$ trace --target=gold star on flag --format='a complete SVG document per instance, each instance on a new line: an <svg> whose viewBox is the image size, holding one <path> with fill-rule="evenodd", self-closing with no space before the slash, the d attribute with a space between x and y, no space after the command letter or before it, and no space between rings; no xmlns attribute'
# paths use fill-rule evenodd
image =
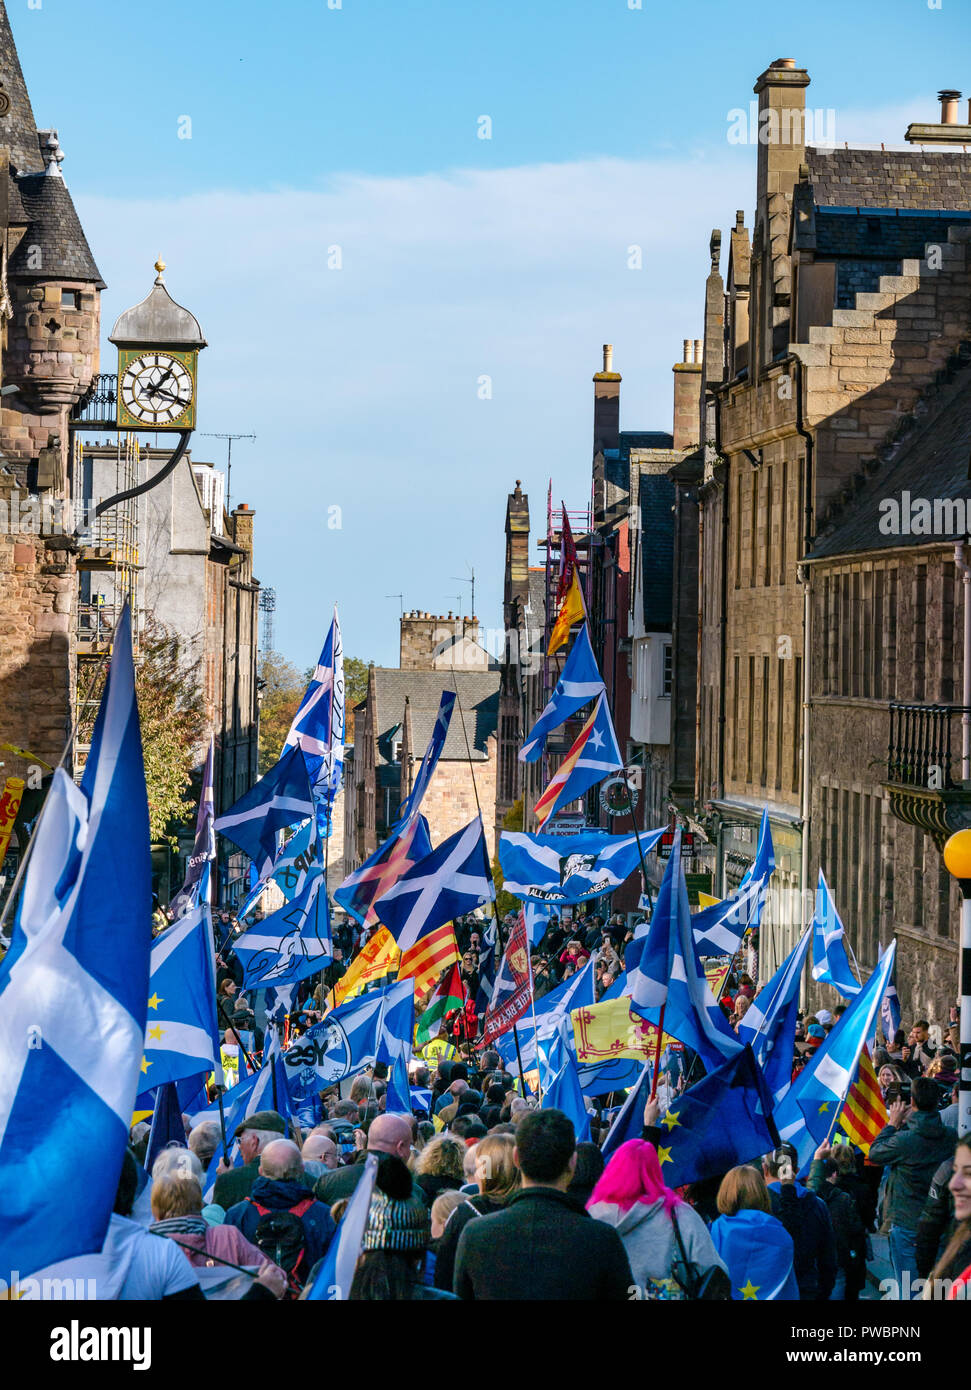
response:
<svg viewBox="0 0 971 1390"><path fill-rule="evenodd" d="M829 1109L829 1102L824 1102L820 1104L818 1112L820 1114L827 1113Z"/></svg>
<svg viewBox="0 0 971 1390"><path fill-rule="evenodd" d="M148 1000L148 1007L157 1010L160 1003L165 1001L162 999L155 992Z"/></svg>
<svg viewBox="0 0 971 1390"><path fill-rule="evenodd" d="M143 1054L141 1065L141 1071L144 1075L152 1064L147 1059Z"/></svg>
<svg viewBox="0 0 971 1390"><path fill-rule="evenodd" d="M671 1147L666 1148L659 1146L657 1150L659 1162L662 1166L665 1162L672 1161L671 1157Z"/></svg>
<svg viewBox="0 0 971 1390"><path fill-rule="evenodd" d="M677 1113L669 1110L663 1118L661 1122L668 1127L669 1133L675 1126L680 1126L681 1122L677 1117Z"/></svg>
<svg viewBox="0 0 971 1390"><path fill-rule="evenodd" d="M750 1277L745 1286L741 1286L739 1290L744 1300L753 1300L757 1301L757 1295L758 1289L762 1286L753 1286Z"/></svg>
<svg viewBox="0 0 971 1390"><path fill-rule="evenodd" d="M148 1035L149 1039L161 1040L163 1031L160 1025L154 1028L149 1030Z"/></svg>

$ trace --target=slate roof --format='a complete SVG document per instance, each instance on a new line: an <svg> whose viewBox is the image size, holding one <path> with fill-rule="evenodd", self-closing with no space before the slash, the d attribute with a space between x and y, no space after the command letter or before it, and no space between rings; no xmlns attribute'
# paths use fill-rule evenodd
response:
<svg viewBox="0 0 971 1390"><path fill-rule="evenodd" d="M0 117L0 145L8 149L12 168L22 172L42 170L44 165L37 127L6 10L6 6L0 1L0 84L10 103L9 110Z"/></svg>
<svg viewBox="0 0 971 1390"><path fill-rule="evenodd" d="M936 211L953 210L971 210L971 153L952 149L929 150L916 147L911 150L882 150L806 147L806 160L817 206L928 209Z"/></svg>
<svg viewBox="0 0 971 1390"><path fill-rule="evenodd" d="M641 538L641 580L643 600L643 619L645 632L668 631L672 624L673 592L674 520L675 483L664 474L643 474L640 481Z"/></svg>
<svg viewBox="0 0 971 1390"><path fill-rule="evenodd" d="M61 177L44 172L22 176L17 181L28 223L27 230L10 260L9 273L23 279L52 280L60 279L90 282L102 290L105 286L94 260L66 185ZM31 248L40 247L40 256L31 255Z"/></svg>
<svg viewBox="0 0 971 1390"><path fill-rule="evenodd" d="M901 214L892 209L847 212L822 206L815 211L816 250L817 256L855 256L887 258L897 262L905 259L923 259L927 243L946 242L948 227L962 221L971 220L971 212Z"/></svg>
<svg viewBox="0 0 971 1390"><path fill-rule="evenodd" d="M421 757L431 737L443 690L455 690L457 685L473 760L485 762L488 758L487 739L497 730L500 676L498 671L479 672L423 671L402 670L395 668L375 668L375 728L378 738L403 720L406 695L411 708L413 749L417 757ZM446 738L442 756L446 760L466 760L467 754L462 720L457 705Z"/></svg>
<svg viewBox="0 0 971 1390"><path fill-rule="evenodd" d="M880 509L880 502L893 497L900 503L902 492L931 502L964 499L965 509L971 514L971 484L968 479L968 462L971 449L971 367L958 372L951 383L932 399L927 415L904 440L896 460L880 468L859 495L843 509L833 529L819 537L808 558L817 559L853 553L927 544L936 540L943 546L964 539L965 532L939 534L884 534L878 525L888 514Z"/></svg>

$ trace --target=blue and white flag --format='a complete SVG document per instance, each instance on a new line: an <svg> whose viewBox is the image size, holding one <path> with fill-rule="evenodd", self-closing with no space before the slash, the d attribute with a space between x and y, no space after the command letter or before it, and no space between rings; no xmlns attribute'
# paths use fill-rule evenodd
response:
<svg viewBox="0 0 971 1390"><path fill-rule="evenodd" d="M344 754L345 692L342 639L336 605L332 622L318 662L284 743L284 749L297 746L302 750L314 799L319 836L322 840L330 836L333 806L342 784Z"/></svg>
<svg viewBox="0 0 971 1390"><path fill-rule="evenodd" d="M377 1154L371 1153L366 1158L363 1172L355 1187L333 1238L313 1280L303 1295L304 1301L346 1301L349 1296L367 1225L379 1159Z"/></svg>
<svg viewBox="0 0 971 1390"><path fill-rule="evenodd" d="M843 925L839 917L833 896L820 869L812 924L813 956L812 976L815 981L833 986L846 1000L856 996L862 987L852 972L846 950Z"/></svg>
<svg viewBox="0 0 971 1390"><path fill-rule="evenodd" d="M214 741L211 734L204 771L197 815L195 842L192 853L188 858L183 886L168 905L177 919L191 910L198 903L204 901L211 904L211 865L215 858L215 847L213 779Z"/></svg>
<svg viewBox="0 0 971 1390"><path fill-rule="evenodd" d="M403 1052L394 1059L389 1073L385 1098L385 1114L404 1114L410 1116L412 1112L412 1101L406 1060Z"/></svg>
<svg viewBox="0 0 971 1390"><path fill-rule="evenodd" d="M233 949L244 969L243 989L290 986L320 971L333 959L333 953L324 868L320 865L309 878L302 892L291 901L235 939Z"/></svg>
<svg viewBox="0 0 971 1390"><path fill-rule="evenodd" d="M768 891L769 880L775 868L774 851L768 813L763 809L755 858L743 877L736 892L726 899L694 914L691 925L701 955L734 955L740 947L746 931L758 929Z"/></svg>
<svg viewBox="0 0 971 1390"><path fill-rule="evenodd" d="M532 899L525 899L524 903L527 937L528 943L531 949L539 945L548 930L552 907Z"/></svg>
<svg viewBox="0 0 971 1390"><path fill-rule="evenodd" d="M792 1084L776 1110L775 1118L782 1139L793 1144L797 1149L800 1172L809 1163L817 1146L828 1138L833 1131L857 1071L863 1048L873 1036L873 1025L894 966L896 944L894 940L866 983L853 999L842 1016Z"/></svg>
<svg viewBox="0 0 971 1390"><path fill-rule="evenodd" d="M585 623L577 634L561 674L548 703L528 735L518 756L520 761L535 762L542 756L549 733L561 725L580 708L604 692L605 686L594 656L587 627Z"/></svg>
<svg viewBox="0 0 971 1390"><path fill-rule="evenodd" d="M112 1210L135 1100L140 1085L149 977L151 882L149 816L134 683L130 610L126 607L116 630L109 670L80 787L57 768L36 828L10 947L0 965L0 1181L4 1195L0 1234L0 1273L6 1279L102 1249Z"/></svg>
<svg viewBox="0 0 971 1390"><path fill-rule="evenodd" d="M504 890L522 899L554 904L575 904L614 891L641 865L636 835L612 835L598 831L587 831L568 836L546 835L503 831L498 842ZM641 849L646 856L664 833L663 829L641 832Z"/></svg>
<svg viewBox="0 0 971 1390"><path fill-rule="evenodd" d="M778 1103L790 1087L802 973L811 940L811 931L807 929L796 946L769 981L759 991L737 1027L740 1042L751 1044L755 1057L762 1069L774 1103Z"/></svg>
<svg viewBox="0 0 971 1390"><path fill-rule="evenodd" d="M623 770L624 766L605 693L602 693L574 743L537 801L534 810L540 825L544 825L563 807L576 800L592 787L612 773Z"/></svg>
<svg viewBox="0 0 971 1390"><path fill-rule="evenodd" d="M361 924L374 925L377 921L374 911L374 903L406 872L432 852L425 816L418 814L408 820L357 869L347 876L334 894L335 901Z"/></svg>
<svg viewBox="0 0 971 1390"><path fill-rule="evenodd" d="M209 907L203 903L165 929L152 943L147 1020L145 1031L142 1086L144 1092L169 1082L211 1071L218 1066L220 1046L215 1004L215 975Z"/></svg>
<svg viewBox="0 0 971 1390"><path fill-rule="evenodd" d="M651 1060L643 1062L638 1080L629 1093L622 1107L615 1117L601 1148L602 1157L606 1162L621 1145L631 1139L641 1139L644 1126L644 1110L650 1097L653 1071Z"/></svg>
<svg viewBox="0 0 971 1390"><path fill-rule="evenodd" d="M546 1047L540 1048L541 1061L542 1109L559 1109L572 1121L577 1143L590 1141L591 1136L590 1117L585 1105L575 1055L569 1035L573 1033L568 1019L563 1019Z"/></svg>
<svg viewBox="0 0 971 1390"><path fill-rule="evenodd" d="M392 933L402 954L432 930L494 900L495 893L481 817L476 817L472 822L447 840L399 878L373 905L376 916Z"/></svg>
<svg viewBox="0 0 971 1390"><path fill-rule="evenodd" d="M896 1033L901 1027L901 1008L898 994L893 976L888 979L887 987L880 1008L880 1022L882 1031L888 1046L892 1045Z"/></svg>
<svg viewBox="0 0 971 1390"><path fill-rule="evenodd" d="M313 821L308 821L297 829L281 847L274 864L271 877L277 884L287 901L291 901L303 891L310 876L321 861L317 828Z"/></svg>
<svg viewBox="0 0 971 1390"><path fill-rule="evenodd" d="M370 991L339 1006L299 1038L284 1055L291 1096L299 1100L380 1061L390 1063L403 1053L410 1056L413 1034L414 1002L414 980L409 978L382 989Z"/></svg>
<svg viewBox="0 0 971 1390"><path fill-rule="evenodd" d="M444 746L457 697L456 692L444 690L441 695L439 709L429 743L410 794L400 808L398 818L393 829L397 830L415 818L419 811L423 797L434 774Z"/></svg>
<svg viewBox="0 0 971 1390"><path fill-rule="evenodd" d="M675 832L674 842L649 927L629 943L625 957L631 990L630 1011L662 1027L664 1031L699 1053L706 1068L711 1071L743 1048L710 989L694 943L685 879L681 859L681 829Z"/></svg>
<svg viewBox="0 0 971 1390"><path fill-rule="evenodd" d="M497 921L493 915L485 925L481 935L480 947L477 971L479 981L475 1001L476 1013L481 1016L488 1011L494 989L497 970L497 960L498 930Z"/></svg>
<svg viewBox="0 0 971 1390"><path fill-rule="evenodd" d="M278 762L215 823L217 830L249 856L259 879L268 878L276 858L278 832L314 814L314 806L303 754L299 748L291 747L284 752Z"/></svg>

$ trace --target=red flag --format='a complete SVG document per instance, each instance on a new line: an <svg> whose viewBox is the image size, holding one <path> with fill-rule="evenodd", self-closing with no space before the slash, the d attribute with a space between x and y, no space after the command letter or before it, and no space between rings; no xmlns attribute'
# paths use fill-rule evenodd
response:
<svg viewBox="0 0 971 1390"><path fill-rule="evenodd" d="M515 925L509 937L496 980L490 1005L483 1024L483 1041L486 1046L513 1025L529 1009L532 999L532 985L531 966L524 908L520 910Z"/></svg>
<svg viewBox="0 0 971 1390"><path fill-rule="evenodd" d="M562 521L557 596L557 608L558 610L570 587L577 568L577 552L565 506L561 503L562 511Z"/></svg>

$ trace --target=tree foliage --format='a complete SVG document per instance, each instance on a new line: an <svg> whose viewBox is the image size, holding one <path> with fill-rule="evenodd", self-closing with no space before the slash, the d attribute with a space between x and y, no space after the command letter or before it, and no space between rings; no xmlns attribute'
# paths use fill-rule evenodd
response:
<svg viewBox="0 0 971 1390"><path fill-rule="evenodd" d="M259 773L264 774L279 757L288 732L312 673L303 672L279 653L270 651L260 654L258 676L262 683L259 735Z"/></svg>
<svg viewBox="0 0 971 1390"><path fill-rule="evenodd" d="M520 900L505 891L503 886L504 880L497 853L492 862L493 877L496 891L496 916L501 919L507 912L518 911L521 905ZM510 808L503 818L503 829L521 831L523 827L523 801L520 797Z"/></svg>

